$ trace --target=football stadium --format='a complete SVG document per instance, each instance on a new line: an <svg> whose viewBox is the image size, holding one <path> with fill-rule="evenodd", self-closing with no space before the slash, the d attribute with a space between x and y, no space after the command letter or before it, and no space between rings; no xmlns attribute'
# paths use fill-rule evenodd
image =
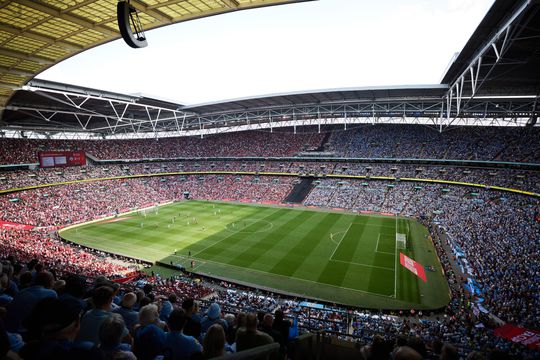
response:
<svg viewBox="0 0 540 360"><path fill-rule="evenodd" d="M152 52L152 35L180 36L174 24L194 24L216 37L221 20L239 13L250 27L264 17L277 32L277 11L290 11L282 20L329 5L331 1L271 0L5 0L0 5L0 359L26 359L540 359L540 124L540 2L529 0L495 0L446 67L439 82L426 85L363 86L301 91L277 91L270 95L250 94L228 100L199 101L189 104L144 93L154 84L129 85L125 92L43 78L43 74L88 55L101 62L98 51L113 43L134 52ZM247 67L221 63L229 76L251 78ZM189 73L200 70L181 66L180 56L177 71L185 74L186 84L173 84L178 89L188 88ZM210 80L219 88L225 80L209 77L198 81ZM138 77L137 71L124 70L126 79ZM326 74L337 70L320 68L322 83ZM422 56L406 55L422 65Z"/></svg>

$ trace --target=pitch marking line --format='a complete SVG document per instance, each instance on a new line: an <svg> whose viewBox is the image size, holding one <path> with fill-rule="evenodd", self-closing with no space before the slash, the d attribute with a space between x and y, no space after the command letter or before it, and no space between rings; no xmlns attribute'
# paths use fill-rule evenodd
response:
<svg viewBox="0 0 540 360"><path fill-rule="evenodd" d="M197 259L193 258L176 255L170 255L170 257L177 258L181 260L181 261L185 261L190 263L192 261L197 261L197 265L196 266L192 268L187 266L183 266L188 270L188 269L192 271L193 271L206 264L206 260L200 260L198 257Z"/></svg>
<svg viewBox="0 0 540 360"><path fill-rule="evenodd" d="M337 245L338 245L339 242L336 242L334 239L334 237L340 234L344 234L346 232L344 231L337 231L339 232L331 233L330 234L330 238L333 243ZM342 239L343 237L345 235L342 235Z"/></svg>
<svg viewBox="0 0 540 360"><path fill-rule="evenodd" d="M202 258L196 258L203 261L208 263L212 263L227 267L233 267L244 270L248 270L251 272L257 272L268 275L280 277L288 279L293 279L301 281L315 284L325 286L357 292L369 294L376 296L387 298L392 297L392 295L385 295L358 289L356 289L318 282L312 280L304 279L292 276L288 276L274 273L256 269L251 268L247 268L231 264L223 263L215 261ZM331 261L336 261L335 259ZM241 279L237 279L241 281Z"/></svg>
<svg viewBox="0 0 540 360"><path fill-rule="evenodd" d="M379 242L381 234L380 232L378 235L377 241L376 248L375 252L380 253L391 255L393 255L395 254L390 252L380 251L378 250Z"/></svg>
<svg viewBox="0 0 540 360"><path fill-rule="evenodd" d="M394 271L394 269L392 268L383 267L372 265L365 264L356 262L343 261L343 260L330 259L330 261L332 261L350 264L360 266L368 267L386 270L390 271Z"/></svg>
<svg viewBox="0 0 540 360"><path fill-rule="evenodd" d="M352 225L352 222L345 231L343 236L342 237L339 241L337 245L331 255L329 259L329 260L333 260L333 257L336 251L339 247L342 241L346 236Z"/></svg>
<svg viewBox="0 0 540 360"><path fill-rule="evenodd" d="M229 235L207 246L201 250L191 256L193 257L201 253L211 247L231 237L241 232L239 231L235 231L237 232L233 232ZM280 210L280 209L275 210L275 211L261 219L258 221L268 221L266 220L262 220L271 216Z"/></svg>
<svg viewBox="0 0 540 360"><path fill-rule="evenodd" d="M394 293L393 297L396 298L397 298L397 275L398 271L397 258L398 252L397 243L398 223L398 219L396 215L395 230L395 239L394 237L395 245L395 252L394 256L395 260L394 263L394 267L395 271L394 272L395 276L394 289Z"/></svg>
<svg viewBox="0 0 540 360"><path fill-rule="evenodd" d="M118 248L119 252L114 249L111 250L110 246L106 249L102 247L101 243L106 242L110 243L110 239L101 239L93 238L89 236L78 235L78 240L82 240L90 243L80 245L92 248L98 250L103 251L107 251L113 254L117 254L122 256L133 257L133 253L129 253L133 250L132 244L118 243L114 243L114 248ZM148 248L143 249L146 254L150 253L155 254L156 258L160 258L166 256L167 252L153 248ZM146 261L155 261L155 259L150 260L148 257L143 255L137 258L148 260ZM125 251L122 249L129 249L130 251Z"/></svg>
<svg viewBox="0 0 540 360"><path fill-rule="evenodd" d="M393 226L385 226L374 224L355 223L354 223L354 222L351 224L360 225L366 227L376 227L382 229L388 229L395 230L395 227Z"/></svg>

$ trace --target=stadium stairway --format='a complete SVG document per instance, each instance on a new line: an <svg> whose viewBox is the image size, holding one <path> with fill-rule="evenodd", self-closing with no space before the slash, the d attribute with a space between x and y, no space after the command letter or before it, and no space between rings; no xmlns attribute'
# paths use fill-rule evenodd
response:
<svg viewBox="0 0 540 360"><path fill-rule="evenodd" d="M319 152L323 151L327 151L326 146L327 143L332 133L331 132L327 132L324 137L320 144L320 145L315 151Z"/></svg>
<svg viewBox="0 0 540 360"><path fill-rule="evenodd" d="M289 194L285 197L285 202L290 203L294 203L301 204L313 187L312 182L313 184L314 178L301 178L301 181L293 187Z"/></svg>

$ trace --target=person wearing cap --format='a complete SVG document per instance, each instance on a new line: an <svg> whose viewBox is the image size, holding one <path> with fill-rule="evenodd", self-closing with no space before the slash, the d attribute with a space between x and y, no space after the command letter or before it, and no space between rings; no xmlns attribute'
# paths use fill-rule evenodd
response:
<svg viewBox="0 0 540 360"><path fill-rule="evenodd" d="M202 333L206 333L210 327L214 324L218 324L222 326L224 330L227 330L228 325L226 321L221 318L221 310L219 304L215 303L212 303L209 308L206 316L202 319L201 324L201 329Z"/></svg>
<svg viewBox="0 0 540 360"><path fill-rule="evenodd" d="M103 354L93 343L82 341L75 341L80 328L80 315L67 301L54 298L45 298L36 305L25 322L25 326L28 330L28 336L31 340L21 349L20 356L26 360L61 360L76 359L78 360L103 359Z"/></svg>
<svg viewBox="0 0 540 360"><path fill-rule="evenodd" d="M171 314L174 309L174 304L175 304L177 300L177 296L173 293L172 293L166 298L164 298L162 303L159 315L160 320L164 321L166 322L170 314Z"/></svg>
<svg viewBox="0 0 540 360"><path fill-rule="evenodd" d="M187 320L183 330L184 335L192 336L197 339L199 339L201 335L201 326L200 317L198 313L198 304L191 298L187 298L182 303L182 308L185 312Z"/></svg>

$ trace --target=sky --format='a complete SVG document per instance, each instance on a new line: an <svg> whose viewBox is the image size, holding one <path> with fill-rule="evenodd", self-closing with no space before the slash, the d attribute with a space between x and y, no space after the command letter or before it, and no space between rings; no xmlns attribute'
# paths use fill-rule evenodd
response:
<svg viewBox="0 0 540 360"><path fill-rule="evenodd" d="M241 11L167 26L146 32L148 47L140 49L132 49L120 39L91 49L67 59L43 72L37 78L128 94L140 93L185 104L194 104L269 94L337 88L429 84L438 84L454 54L462 49L494 1L490 0L318 0L318 1Z"/></svg>

